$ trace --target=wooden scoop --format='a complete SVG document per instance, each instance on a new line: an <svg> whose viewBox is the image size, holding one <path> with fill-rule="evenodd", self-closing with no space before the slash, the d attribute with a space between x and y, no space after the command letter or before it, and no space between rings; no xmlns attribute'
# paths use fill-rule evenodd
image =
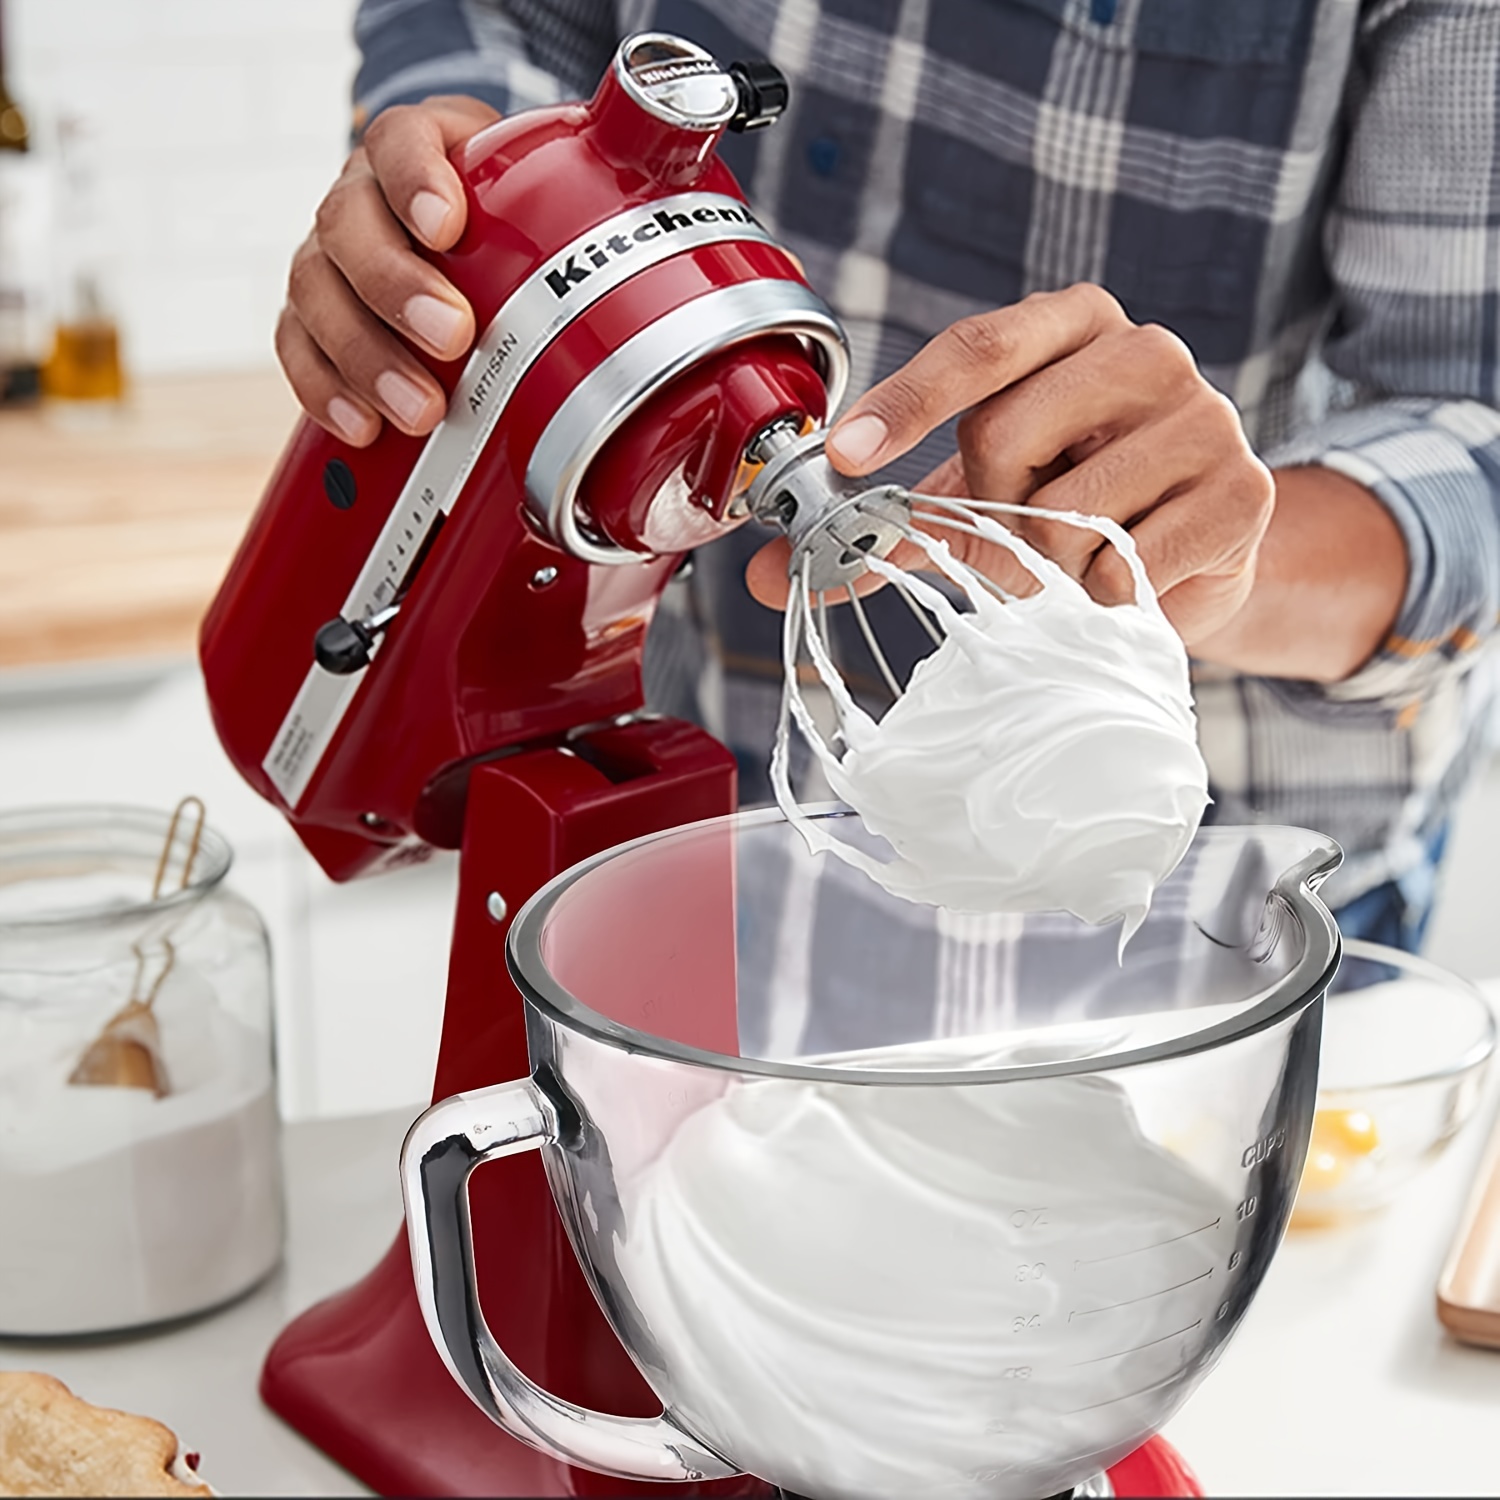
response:
<svg viewBox="0 0 1500 1500"><path fill-rule="evenodd" d="M160 1034L153 1007L162 985L175 964L175 950L170 940L164 937L149 953L139 944L133 945L137 966L129 1000L109 1021L83 1054L69 1078L71 1085L150 1089L159 1100L171 1091L161 1051ZM182 816L189 806L197 810L188 849L175 890L186 889L201 842L205 816L204 803L190 795L179 803L172 816L155 873L151 895L153 903L162 896Z"/></svg>
<svg viewBox="0 0 1500 1500"><path fill-rule="evenodd" d="M93 1085L149 1089L160 1099L171 1091L161 1051L159 1028L152 1008L158 993L175 960L175 951L168 939L161 942L166 958L158 967L156 975L144 997L140 995L146 968L146 955L136 947L137 968L131 996L124 1007L113 1016L83 1054L68 1080L71 1085Z"/></svg>

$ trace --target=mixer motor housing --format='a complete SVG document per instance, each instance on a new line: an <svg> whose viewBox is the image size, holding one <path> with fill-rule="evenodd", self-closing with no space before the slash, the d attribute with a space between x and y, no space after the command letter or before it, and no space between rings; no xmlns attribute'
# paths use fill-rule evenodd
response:
<svg viewBox="0 0 1500 1500"><path fill-rule="evenodd" d="M481 335L468 360L442 365L413 348L450 396L447 418L425 441L386 426L372 446L356 450L305 419L288 447L201 631L201 655L216 729L240 772L280 808L329 875L340 879L460 845L469 773L481 761L617 720L642 708L641 655L654 607L684 554L742 521L748 446L773 423L812 428L834 408L848 373L839 323L754 215L714 148L724 130L768 124L786 95L768 64L721 67L692 43L654 33L624 42L592 101L525 113L490 126L452 154L467 196L467 229L453 250L429 257L472 303Z"/></svg>

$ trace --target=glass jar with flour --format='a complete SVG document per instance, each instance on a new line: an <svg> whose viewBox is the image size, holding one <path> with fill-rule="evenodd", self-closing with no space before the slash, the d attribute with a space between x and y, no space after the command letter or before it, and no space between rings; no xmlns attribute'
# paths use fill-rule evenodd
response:
<svg viewBox="0 0 1500 1500"><path fill-rule="evenodd" d="M261 918L223 883L232 859L229 843L203 822L202 805L190 798L172 815L122 807L79 807L0 813L0 1335L58 1335L128 1328L194 1313L227 1301L262 1278L280 1259L283 1225L272 1045L269 947Z"/></svg>

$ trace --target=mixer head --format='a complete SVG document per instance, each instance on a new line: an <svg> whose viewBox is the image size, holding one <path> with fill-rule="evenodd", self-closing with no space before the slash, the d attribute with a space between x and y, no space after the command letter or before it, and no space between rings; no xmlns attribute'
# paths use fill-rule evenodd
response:
<svg viewBox="0 0 1500 1500"><path fill-rule="evenodd" d="M202 629L201 654L217 730L243 775L282 809L327 871L338 879L459 843L471 767L519 747L545 745L641 710L640 653L656 602L686 552L727 532L751 514L743 495L761 462L749 451L771 427L797 434L817 427L837 405L848 373L846 346L838 321L753 213L714 149L724 130L767 126L785 103L785 82L768 63L721 65L695 44L655 32L623 42L592 101L519 114L490 127L452 153L467 196L468 228L452 251L430 257L473 305L481 335L463 365L426 363L451 396L446 420L424 441L387 428L370 447L354 450L306 421L293 439Z"/></svg>

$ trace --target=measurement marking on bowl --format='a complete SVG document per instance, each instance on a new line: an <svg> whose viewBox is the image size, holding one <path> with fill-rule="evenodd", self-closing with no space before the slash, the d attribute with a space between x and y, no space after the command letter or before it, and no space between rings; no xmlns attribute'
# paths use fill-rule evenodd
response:
<svg viewBox="0 0 1500 1500"><path fill-rule="evenodd" d="M1155 1292L1097 1308L1069 1311L1069 1323L1076 1317L1088 1316L1135 1304L1165 1295L1211 1277L1213 1273L1213 1267L1182 1282Z"/></svg>
<svg viewBox="0 0 1500 1500"><path fill-rule="evenodd" d="M1162 1248L1173 1243L1177 1243L1218 1227L1221 1222L1221 1217L1217 1217L1212 1222L1193 1230L1150 1245L1091 1259L1075 1259L1073 1269L1077 1270L1083 1266L1103 1263Z"/></svg>
<svg viewBox="0 0 1500 1500"><path fill-rule="evenodd" d="M1180 1379L1180 1373L1173 1373L1145 1387L1080 1408L1071 1409L1065 1414L1072 1415L1094 1410L1145 1395L1169 1385Z"/></svg>
<svg viewBox="0 0 1500 1500"><path fill-rule="evenodd" d="M1201 1318L1183 1328L1170 1333L1123 1350L1081 1361L1075 1362L1067 1367L1077 1368L1121 1357L1153 1346L1190 1332L1202 1325Z"/></svg>

